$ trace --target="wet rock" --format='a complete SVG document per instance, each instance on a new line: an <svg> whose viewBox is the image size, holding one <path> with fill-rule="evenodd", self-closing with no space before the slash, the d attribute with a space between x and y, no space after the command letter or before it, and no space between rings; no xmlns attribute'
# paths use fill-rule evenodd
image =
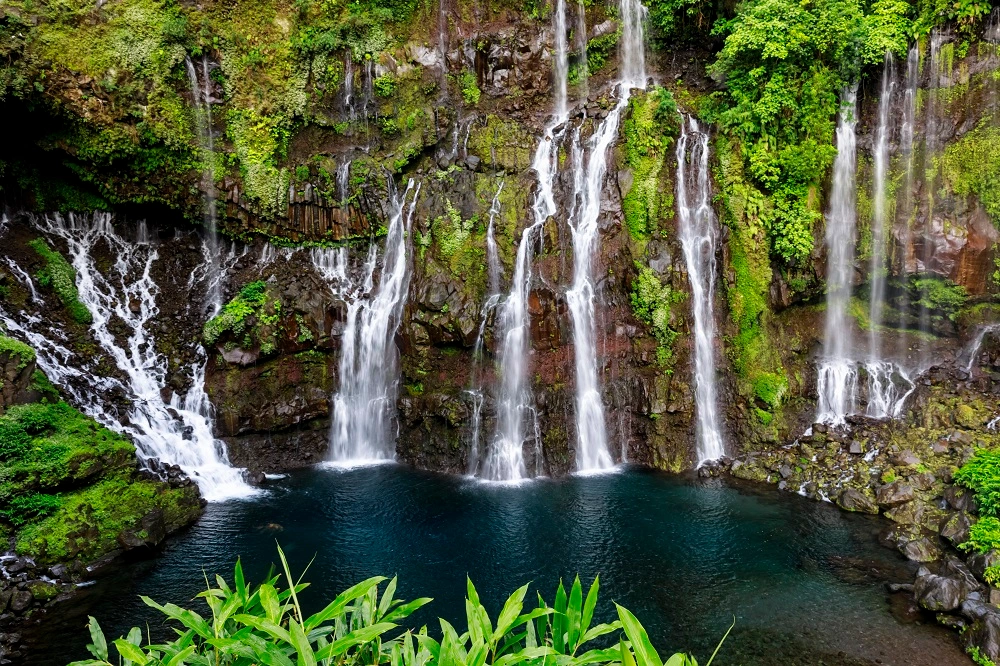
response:
<svg viewBox="0 0 1000 666"><path fill-rule="evenodd" d="M879 514L879 509L876 503L857 489L848 486L839 496L836 503L843 509L854 512L860 512L872 514Z"/></svg>
<svg viewBox="0 0 1000 666"><path fill-rule="evenodd" d="M925 472L913 476L909 478L909 481L916 490L921 491L927 491L931 489L936 480L935 476L929 472Z"/></svg>
<svg viewBox="0 0 1000 666"><path fill-rule="evenodd" d="M922 524L926 507L924 502L920 500L914 500L900 505L890 510L885 512L885 516L897 523L913 525L918 525Z"/></svg>
<svg viewBox="0 0 1000 666"><path fill-rule="evenodd" d="M976 507L972 492L965 489L954 486L948 486L944 492L944 498L949 506L954 509L960 511L968 511L975 510Z"/></svg>
<svg viewBox="0 0 1000 666"><path fill-rule="evenodd" d="M957 609L966 601L971 593L978 589L978 585L975 580L963 567L943 568L942 573L949 573L953 575L937 575L933 573L926 567L920 567L914 585L914 595L921 607L933 611L949 611Z"/></svg>
<svg viewBox="0 0 1000 666"><path fill-rule="evenodd" d="M975 576L983 581L986 569L992 566L1000 565L1000 550L992 549L986 553L974 553L968 560L968 564L970 569Z"/></svg>
<svg viewBox="0 0 1000 666"><path fill-rule="evenodd" d="M849 453L853 455L859 455L863 454L863 446L856 440L851 442L849 449Z"/></svg>
<svg viewBox="0 0 1000 666"><path fill-rule="evenodd" d="M923 532L918 526L898 524L891 527L883 533L882 540L887 546L895 548L911 561L924 563L938 560L942 555L941 548L927 536Z"/></svg>
<svg viewBox="0 0 1000 666"><path fill-rule="evenodd" d="M910 485L902 481L896 481L882 486L877 490L876 497L877 502L880 506L887 507L892 507L900 505L913 500L915 496L914 488Z"/></svg>
<svg viewBox="0 0 1000 666"><path fill-rule="evenodd" d="M919 465L922 461L912 450L904 450L892 455L890 459L893 464L900 467L911 467Z"/></svg>
<svg viewBox="0 0 1000 666"><path fill-rule="evenodd" d="M971 523L965 512L958 512L946 519L940 529L940 535L951 543L956 547L968 540Z"/></svg>
<svg viewBox="0 0 1000 666"><path fill-rule="evenodd" d="M967 649L974 647L978 649L980 654L994 661L1000 660L1000 609L980 601L971 599L962 604L961 611L964 616L971 620L971 624L963 634L963 641Z"/></svg>
<svg viewBox="0 0 1000 666"><path fill-rule="evenodd" d="M32 594L27 590L16 590L12 595L9 606L11 611L17 614L21 614L31 606L34 600Z"/></svg>

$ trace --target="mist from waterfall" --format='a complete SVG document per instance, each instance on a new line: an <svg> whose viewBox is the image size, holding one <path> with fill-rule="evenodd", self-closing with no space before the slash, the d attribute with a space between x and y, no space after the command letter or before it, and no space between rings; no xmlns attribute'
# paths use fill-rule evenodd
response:
<svg viewBox="0 0 1000 666"><path fill-rule="evenodd" d="M2 313L7 330L22 337L36 349L39 367L81 410L105 426L131 436L142 458L156 458L163 464L177 465L197 484L203 496L210 501L249 496L257 492L244 482L242 471L229 465L224 445L213 436L212 407L204 390L205 357L199 345L197 358L188 368L191 384L184 397L172 392L168 400L163 397L168 371L167 360L157 350L155 335L160 289L152 277L152 269L159 256L155 244L128 241L116 232L109 213L96 213L92 216L58 214L34 219L38 229L47 235L65 241L77 277L76 284L80 300L92 315L91 332L100 349L113 361L123 379L111 378L72 351L68 336L37 315ZM101 245L114 260L105 272L98 271L95 250ZM124 415L118 415L106 396L116 393L125 396L129 405Z"/></svg>
<svg viewBox="0 0 1000 666"><path fill-rule="evenodd" d="M681 117L681 134L676 147L677 168L676 181L677 205L680 221L680 236L691 288L695 338L694 343L694 372L696 420L696 457L699 465L723 457L725 451L718 409L715 351L716 332L713 306L716 269L717 221L710 201L709 136L701 130L696 120L691 116L686 123Z"/></svg>
<svg viewBox="0 0 1000 666"><path fill-rule="evenodd" d="M826 309L823 352L817 371L818 421L838 425L844 423L846 416L854 411L857 391L857 368L851 357L852 346L851 323L848 310L851 294L854 252L856 237L856 184L855 180L856 158L856 87L850 87L843 92L836 134L837 156L835 161L829 211L826 215L827 281Z"/></svg>
<svg viewBox="0 0 1000 666"><path fill-rule="evenodd" d="M399 380L399 357L394 338L402 317L410 276L407 242L420 186L411 179L402 195L397 194L388 176L390 216L378 287L374 285L378 261L375 243L370 246L360 279L352 285L346 277L346 255L313 253L313 262L325 277L341 287L347 306L347 315L342 339L339 366L340 385L333 398L330 452L330 462L343 467L391 461L395 454L393 426Z"/></svg>

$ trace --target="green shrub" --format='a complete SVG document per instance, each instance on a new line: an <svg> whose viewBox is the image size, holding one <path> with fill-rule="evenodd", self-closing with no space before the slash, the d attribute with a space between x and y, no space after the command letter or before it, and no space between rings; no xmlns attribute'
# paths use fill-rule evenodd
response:
<svg viewBox="0 0 1000 666"><path fill-rule="evenodd" d="M0 418L0 458L10 461L21 460L30 448L31 438L20 423L14 420L4 418Z"/></svg>
<svg viewBox="0 0 1000 666"><path fill-rule="evenodd" d="M954 321L958 312L965 304L968 299L968 294L963 286L955 284L949 280L933 277L913 279L910 284L910 289L916 297L914 302L918 307L925 308L932 313L932 317Z"/></svg>
<svg viewBox="0 0 1000 666"><path fill-rule="evenodd" d="M43 260L45 264L44 268L35 276L42 287L51 287L74 320L83 324L88 324L92 322L92 315L85 305L79 300L79 293L75 284L76 276L76 271L61 254L50 248L44 239L39 238L27 243Z"/></svg>
<svg viewBox="0 0 1000 666"><path fill-rule="evenodd" d="M684 292L674 292L669 285L662 283L655 271L648 267L642 267L634 283L630 297L633 311L638 319L649 326L658 343L657 352L657 364L668 369L673 359L673 344L679 334L670 327L671 305L684 299Z"/></svg>
<svg viewBox="0 0 1000 666"><path fill-rule="evenodd" d="M1000 451L980 448L976 450L974 454L954 475L954 481L974 492L981 516L997 516L1000 509Z"/></svg>
<svg viewBox="0 0 1000 666"><path fill-rule="evenodd" d="M206 346L214 345L225 335L231 336L237 344L247 348L259 343L261 353L268 354L276 350L279 325L281 317L281 302L279 296L269 297L267 290L267 283L259 280L246 284L237 296L225 305L221 312L203 325L203 340Z"/></svg>
<svg viewBox="0 0 1000 666"><path fill-rule="evenodd" d="M469 70L465 70L459 76L459 84L463 98L466 104L474 106L478 104L481 95L476 74Z"/></svg>
<svg viewBox="0 0 1000 666"><path fill-rule="evenodd" d="M16 339L0 335L0 354L6 354L19 359L16 368L19 372L35 360L36 356L35 350L28 345Z"/></svg>
<svg viewBox="0 0 1000 666"><path fill-rule="evenodd" d="M192 663L218 666L242 664L324 664L391 664L395 666L519 666L531 664L578 664L644 666L663 665L644 628L631 612L616 603L618 619L607 624L593 624L599 586L597 578L586 593L578 576L568 592L560 581L551 607L539 595L537 606L525 608L527 583L509 597L494 620L490 617L471 581L467 581L465 630L460 632L448 621L440 618L441 640L432 637L427 629L396 631L400 623L432 600L424 597L408 603L395 599L397 581L374 576L341 593L321 611L306 617L298 596L308 585L293 577L283 551L278 551L287 588L278 588L280 577L271 575L257 587L247 584L240 561L236 563L232 584L216 575L216 585L198 595L207 602L210 618L170 603L162 605L144 596L143 602L163 613L176 628L179 638L165 644L143 646L142 631L136 627L111 644L130 663L158 666ZM109 644L96 619L89 618L91 659L70 666L112 666ZM679 653L666 661L667 666L697 666L695 658ZM617 633L618 639L605 648L588 648L590 642ZM710 666L719 646L705 665Z"/></svg>
<svg viewBox="0 0 1000 666"><path fill-rule="evenodd" d="M6 507L0 510L0 516L6 521L16 527L20 527L30 522L44 518L59 509L61 505L61 498L56 495L37 493L13 498Z"/></svg>
<svg viewBox="0 0 1000 666"><path fill-rule="evenodd" d="M973 550L980 553L986 553L993 549L1000 548L1000 519L993 516L986 516L981 518L970 528L970 536L968 541L959 546L964 550Z"/></svg>

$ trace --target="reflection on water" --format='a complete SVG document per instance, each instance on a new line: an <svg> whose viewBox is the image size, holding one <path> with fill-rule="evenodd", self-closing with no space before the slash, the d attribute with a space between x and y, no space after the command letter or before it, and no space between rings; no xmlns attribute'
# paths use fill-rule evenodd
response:
<svg viewBox="0 0 1000 666"><path fill-rule="evenodd" d="M715 482L694 482L652 472L629 470L611 475L538 481L514 487L493 485L391 465L350 470L312 469L279 480L257 500L210 505L203 519L154 560L127 565L88 588L47 618L44 635L32 636L30 664L61 664L84 655L86 614L94 614L114 637L147 621L155 632L162 629L161 620L136 598L140 594L184 604L202 590L203 573L229 573L237 556L242 556L248 577L259 581L275 558L275 541L281 543L296 571L314 558L306 600L316 606L366 576L398 574L401 597L433 596L435 600L414 622L429 622L438 614L458 623L464 616L464 576L472 576L487 607L496 612L508 592L531 580L549 599L558 580L578 574L587 582L600 572L603 597L598 612L608 619L615 600L635 611L662 651L687 649L705 660L735 615L737 625L716 663L770 666L791 664L943 666L967 663L951 634L937 627L901 624L891 615L882 583L864 574L874 566L898 580L912 580L912 569L893 552L877 545L878 520L789 495L750 492ZM60 635L60 646L45 638Z"/></svg>

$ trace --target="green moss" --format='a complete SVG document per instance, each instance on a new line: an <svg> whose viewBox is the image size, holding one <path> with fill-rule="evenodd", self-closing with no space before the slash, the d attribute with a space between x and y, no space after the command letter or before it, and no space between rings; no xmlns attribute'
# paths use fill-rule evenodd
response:
<svg viewBox="0 0 1000 666"><path fill-rule="evenodd" d="M161 483L135 479L127 474L103 480L90 487L62 495L59 507L50 515L23 528L17 536L16 552L35 558L39 563L51 563L79 557L85 560L92 560L119 547L118 538L127 531L135 530L142 519L153 511L162 511L165 525L169 530L189 522L192 508L197 506L196 492L191 487L172 489Z"/></svg>
<svg viewBox="0 0 1000 666"><path fill-rule="evenodd" d="M642 267L632 287L631 298L632 309L638 319L648 325L657 341L657 364L670 371L673 361L673 346L678 334L671 326L671 306L684 300L685 296L683 292L674 292L668 284L664 284L651 268Z"/></svg>
<svg viewBox="0 0 1000 666"><path fill-rule="evenodd" d="M992 120L987 119L976 129L967 133L958 141L948 146L939 161L941 173L945 181L955 193L963 196L974 195L978 197L996 225L1000 228L1000 128L993 125Z"/></svg>
<svg viewBox="0 0 1000 666"><path fill-rule="evenodd" d="M476 73L469 70L464 70L459 76L458 81L463 98L466 104L474 106L478 104L481 94L478 84Z"/></svg>
<svg viewBox="0 0 1000 666"><path fill-rule="evenodd" d="M19 372L25 368L36 359L35 350L26 344L18 340L8 337L0 335L0 355L6 355L17 360L16 370Z"/></svg>
<svg viewBox="0 0 1000 666"><path fill-rule="evenodd" d="M76 277L76 271L60 253L50 248L44 239L39 238L29 242L29 246L43 259L45 265L36 276L40 285L44 287L51 287L74 320L83 324L89 324L92 320L92 315L85 305L79 300L79 294L75 283Z"/></svg>
<svg viewBox="0 0 1000 666"><path fill-rule="evenodd" d="M659 230L660 220L671 216L673 211L673 195L668 179L666 188L660 177L668 149L676 135L677 107L670 92L662 88L655 88L647 94L638 95L629 99L629 113L622 126L625 139L625 165L632 170L633 182L623 201L623 210L626 225L632 238L640 241Z"/></svg>
<svg viewBox="0 0 1000 666"><path fill-rule="evenodd" d="M742 160L732 144L722 136L716 144L720 163L716 181L721 184L722 220L730 229L729 245L732 282L727 282L727 298L736 332L731 341L729 352L742 394L749 399L759 399L772 408L777 408L787 387L787 377L770 336L771 311L768 302L772 272L765 232L761 218L768 208L769 202L757 188L744 180Z"/></svg>
<svg viewBox="0 0 1000 666"><path fill-rule="evenodd" d="M223 307L220 313L204 324L203 331L203 340L206 346L216 345L223 337L233 344L247 349L258 345L262 354L268 355L276 350L282 310L280 297L268 288L268 284L262 281L255 281L244 286L238 295Z"/></svg>

